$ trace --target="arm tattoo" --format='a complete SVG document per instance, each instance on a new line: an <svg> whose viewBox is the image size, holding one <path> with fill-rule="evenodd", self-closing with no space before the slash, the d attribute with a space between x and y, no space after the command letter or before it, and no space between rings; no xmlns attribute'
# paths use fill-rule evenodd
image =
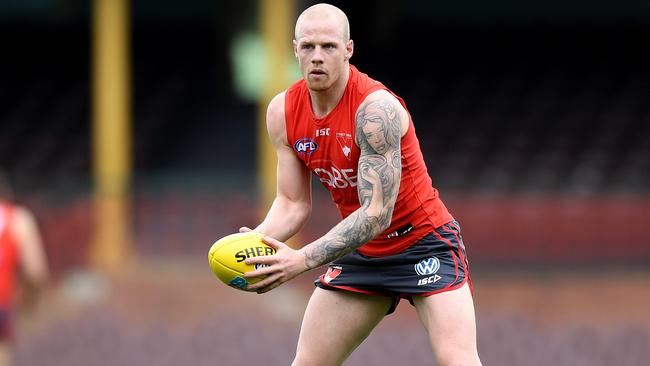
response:
<svg viewBox="0 0 650 366"><path fill-rule="evenodd" d="M390 225L395 201L398 193L401 174L401 120L395 101L391 99L383 99L362 104L356 115L356 141L361 151L358 166L358 193L361 207L337 225L325 235L306 248L305 259L308 268L313 268L329 262L350 252L371 240Z"/></svg>

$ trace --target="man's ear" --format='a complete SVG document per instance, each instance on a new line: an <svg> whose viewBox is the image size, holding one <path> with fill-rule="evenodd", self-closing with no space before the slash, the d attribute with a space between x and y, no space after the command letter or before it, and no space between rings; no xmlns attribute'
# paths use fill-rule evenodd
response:
<svg viewBox="0 0 650 366"><path fill-rule="evenodd" d="M352 39L350 39L346 44L346 49L345 60L348 61L352 56L353 55L354 43Z"/></svg>

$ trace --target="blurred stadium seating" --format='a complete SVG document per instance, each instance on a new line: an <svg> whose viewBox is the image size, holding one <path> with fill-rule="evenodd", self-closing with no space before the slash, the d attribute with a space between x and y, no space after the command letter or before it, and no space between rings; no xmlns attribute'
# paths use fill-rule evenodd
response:
<svg viewBox="0 0 650 366"><path fill-rule="evenodd" d="M650 190L650 93L649 51L637 46L648 36L649 29L562 27L558 29L429 29L404 29L405 34L433 33L438 37L430 57L413 56L386 62L396 71L416 67L418 72L394 74L373 56L377 51L366 52L360 40L358 64L407 99L438 187L451 191L488 193L647 194ZM203 45L217 42L205 28L137 29L134 36L135 116L135 142L136 172L228 169L249 174L254 168L253 147L242 142L254 136L255 108L234 99L226 55ZM26 190L34 187L25 184L43 179L49 182L87 180L90 172L88 35L76 29L5 28L4 32L22 34L7 45L13 57L3 70L0 159ZM416 38L411 45L408 38L401 42L405 50L417 49ZM232 152L230 158L215 162L214 155Z"/></svg>

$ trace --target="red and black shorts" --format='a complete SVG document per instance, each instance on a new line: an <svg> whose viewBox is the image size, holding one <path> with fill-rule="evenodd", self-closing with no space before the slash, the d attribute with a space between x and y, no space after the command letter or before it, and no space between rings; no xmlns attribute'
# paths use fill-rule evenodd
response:
<svg viewBox="0 0 650 366"><path fill-rule="evenodd" d="M342 290L373 295L390 296L395 301L387 314L392 314L401 298L407 299L412 303L412 296L428 296L458 288L467 282L471 285L468 262L458 222L451 221L427 235L402 252L387 257L369 257L355 251L329 264L328 270L315 281L315 285L321 288L331 290Z"/></svg>

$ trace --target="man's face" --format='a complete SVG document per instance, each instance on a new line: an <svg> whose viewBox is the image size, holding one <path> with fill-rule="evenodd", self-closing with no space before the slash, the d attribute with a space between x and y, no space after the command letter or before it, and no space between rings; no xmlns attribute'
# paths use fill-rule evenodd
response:
<svg viewBox="0 0 650 366"><path fill-rule="evenodd" d="M326 19L322 21L304 22L299 37L294 42L294 51L297 56L303 78L306 80L308 88L315 91L324 91L331 87L340 77L347 65L346 61L351 55L351 41L345 42L343 38L341 26L337 22Z"/></svg>

